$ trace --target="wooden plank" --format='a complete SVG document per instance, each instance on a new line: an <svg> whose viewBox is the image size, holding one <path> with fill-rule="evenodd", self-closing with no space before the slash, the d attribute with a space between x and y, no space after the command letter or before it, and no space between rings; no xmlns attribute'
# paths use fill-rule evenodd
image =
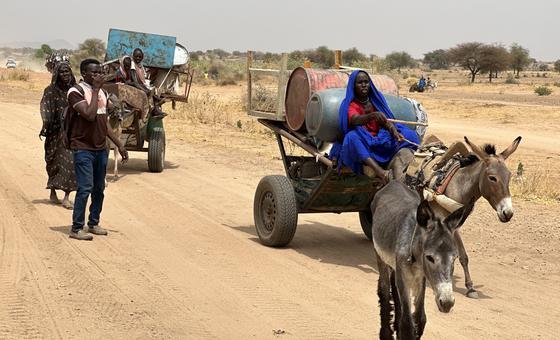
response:
<svg viewBox="0 0 560 340"><path fill-rule="evenodd" d="M249 50L248 52L247 50L247 106L248 114L250 114L252 109L252 83L251 72L250 70L252 65L253 59L253 52Z"/></svg>
<svg viewBox="0 0 560 340"><path fill-rule="evenodd" d="M340 50L335 50L335 63L334 68L336 69L341 68L342 64L343 66L342 57L342 51Z"/></svg>
<svg viewBox="0 0 560 340"><path fill-rule="evenodd" d="M251 110L248 114L253 117L266 119L271 120L279 121L283 121L286 119L283 117L278 117L276 113L277 112L268 112L255 110Z"/></svg>
<svg viewBox="0 0 560 340"><path fill-rule="evenodd" d="M280 64L280 68L278 78L277 106L277 117L284 117L285 107L284 109L285 103L286 87L287 81L286 70L287 72L288 54L283 52Z"/></svg>

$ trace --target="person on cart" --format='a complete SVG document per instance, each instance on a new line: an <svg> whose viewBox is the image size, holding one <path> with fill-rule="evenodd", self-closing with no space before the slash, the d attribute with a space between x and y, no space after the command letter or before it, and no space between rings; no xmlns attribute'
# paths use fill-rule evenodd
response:
<svg viewBox="0 0 560 340"><path fill-rule="evenodd" d="M162 113L160 106L161 98L156 94L154 89L149 87L149 80L147 84L148 72L142 62L144 58L144 53L140 48L136 48L133 52L132 58L132 62L131 66L132 76L139 87L145 92L147 96L151 96L153 98L154 108L152 112L152 116L157 117L163 117L167 115L163 112Z"/></svg>
<svg viewBox="0 0 560 340"><path fill-rule="evenodd" d="M395 119L383 95L376 88L368 74L364 71L356 70L350 76L347 87L345 98L341 104L339 111L339 125L343 135L343 139L335 143L330 153L329 158L337 160L339 169L343 166L351 167L352 171L358 174L364 173L365 164L366 174L372 177L377 177L384 183L389 182L389 171L385 169L397 151L403 148L416 149L419 139L416 132L403 125L390 123L387 119Z"/></svg>

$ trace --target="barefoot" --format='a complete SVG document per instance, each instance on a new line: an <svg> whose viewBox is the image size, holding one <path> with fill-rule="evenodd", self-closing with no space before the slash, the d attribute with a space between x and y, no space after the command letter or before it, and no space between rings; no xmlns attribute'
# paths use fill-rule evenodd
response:
<svg viewBox="0 0 560 340"><path fill-rule="evenodd" d="M54 204L61 204L60 200L58 198L55 190L53 189L51 189L50 198L50 202Z"/></svg>

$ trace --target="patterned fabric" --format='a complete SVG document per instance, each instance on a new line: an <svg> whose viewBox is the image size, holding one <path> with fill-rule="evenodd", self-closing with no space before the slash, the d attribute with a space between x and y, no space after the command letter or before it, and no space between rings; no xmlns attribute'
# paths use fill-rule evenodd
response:
<svg viewBox="0 0 560 340"><path fill-rule="evenodd" d="M67 105L66 92L70 86L76 83L73 75L70 84L62 84L58 77L61 67L70 67L68 63L62 62L55 66L51 83L44 91L40 106L40 110L43 121L43 128L40 134L45 137L45 155L46 169L48 176L47 189L55 189L70 192L76 190L76 180L74 172L73 156L71 151L66 149L63 144L62 133L62 115Z"/></svg>

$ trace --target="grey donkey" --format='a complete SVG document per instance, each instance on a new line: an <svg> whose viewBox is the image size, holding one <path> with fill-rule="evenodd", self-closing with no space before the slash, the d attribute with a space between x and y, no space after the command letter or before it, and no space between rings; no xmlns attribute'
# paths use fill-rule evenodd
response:
<svg viewBox="0 0 560 340"><path fill-rule="evenodd" d="M376 194L371 206L373 219L372 233L379 273L378 291L381 321L380 340L393 339L393 331L391 325L391 298L394 303L394 328L397 332L397 339L421 339L427 319L424 308L426 281L430 284L434 292L436 303L440 312L448 313L455 303L452 284L454 263L459 254L454 239L454 233L464 222L473 209L474 201L472 201L443 219L437 217L426 200L421 199L419 193L413 191L399 181L392 181ZM413 302L414 312L412 312L411 296L415 297Z"/></svg>

